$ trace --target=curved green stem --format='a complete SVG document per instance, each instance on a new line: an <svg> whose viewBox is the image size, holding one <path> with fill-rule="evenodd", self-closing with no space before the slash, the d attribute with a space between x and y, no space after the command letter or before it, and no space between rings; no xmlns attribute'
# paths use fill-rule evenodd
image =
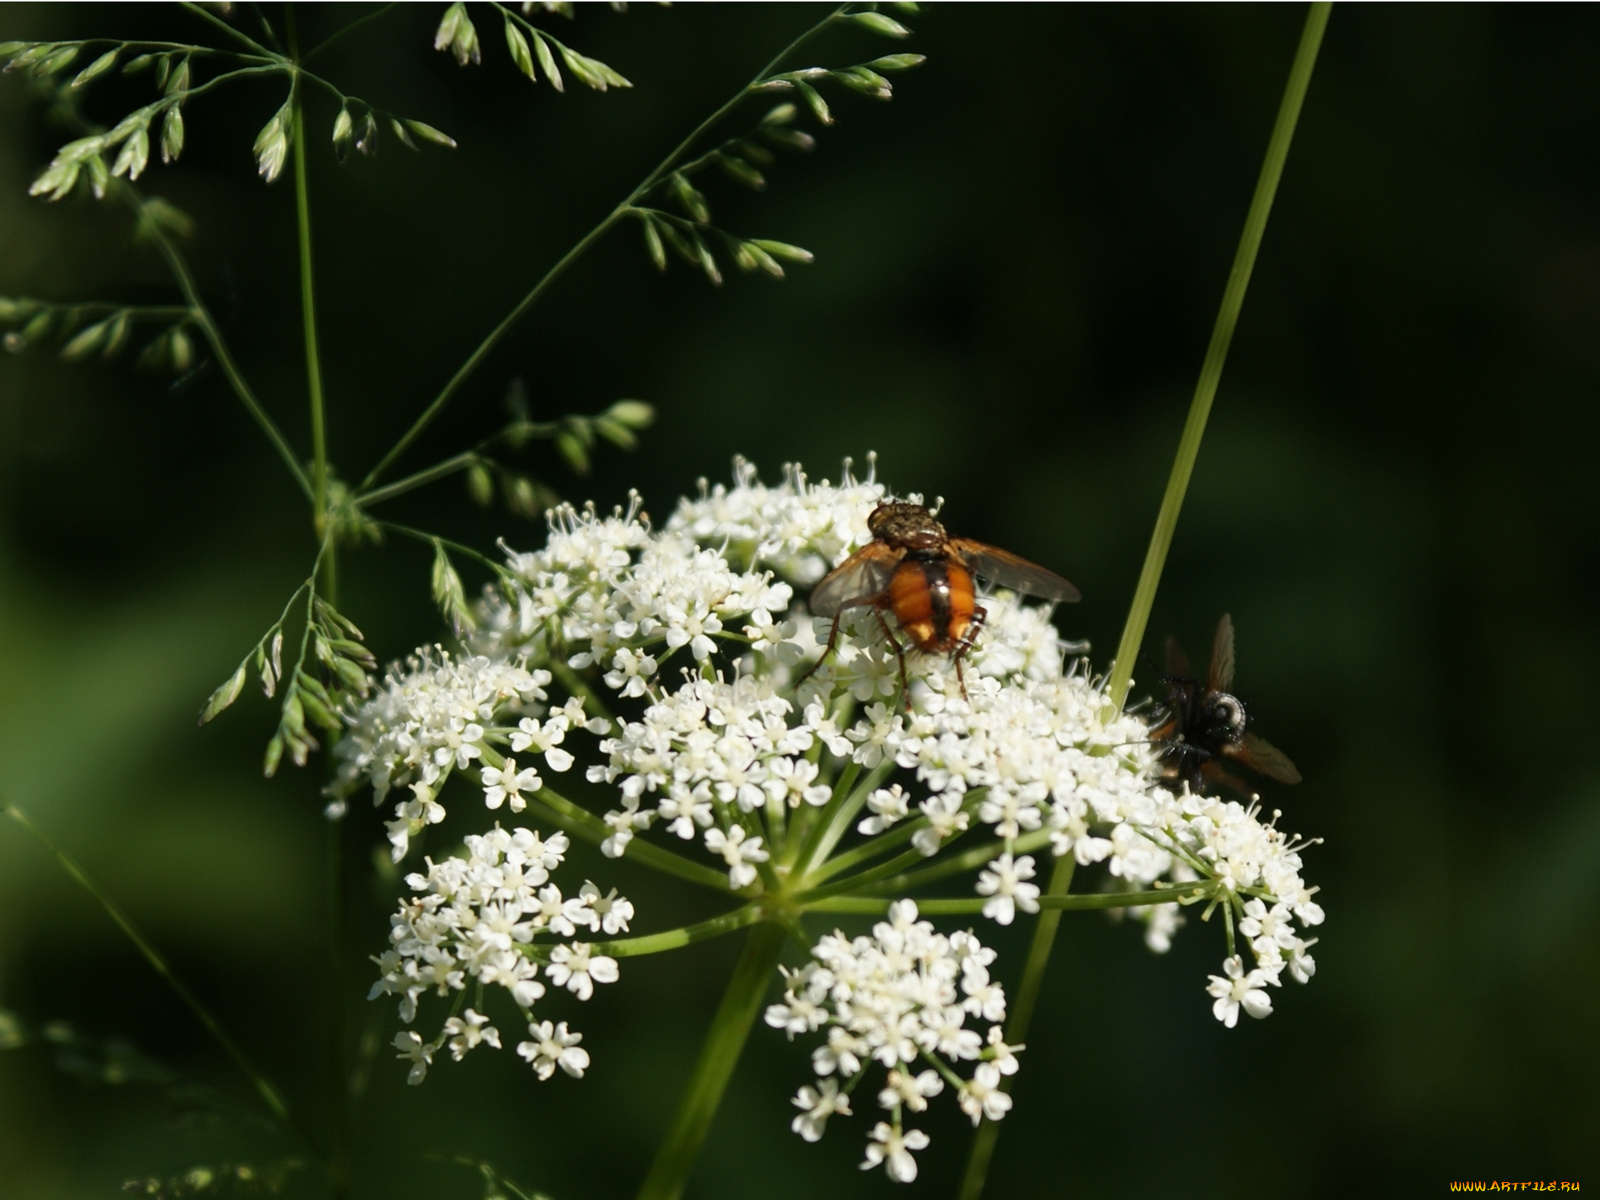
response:
<svg viewBox="0 0 1600 1200"><path fill-rule="evenodd" d="M1120 709L1124 702L1166 558L1281 175L1332 5L1324 2L1311 4L1248 213L1144 563L1117 651L1108 688L1109 700Z"/></svg>
<svg viewBox="0 0 1600 1200"><path fill-rule="evenodd" d="M277 58L281 57L226 22L200 5L183 0L181 7L210 24L264 57Z"/></svg>
<svg viewBox="0 0 1600 1200"><path fill-rule="evenodd" d="M676 160L699 138L737 106L775 66L831 22L848 6L842 6L804 32L764 65L749 82L684 138L634 190L560 259L547 272L480 343L413 424L369 472L357 490L363 495L424 431L495 346L569 266L629 214L633 205L664 178Z"/></svg>
<svg viewBox="0 0 1600 1200"><path fill-rule="evenodd" d="M676 1115L638 1194L640 1200L676 1200L682 1193L754 1021L760 1010L786 937L783 926L765 921L753 928L718 1009Z"/></svg>
<svg viewBox="0 0 1600 1200"><path fill-rule="evenodd" d="M81 867L34 824L21 809L8 802L0 801L0 810L39 841L53 856L70 877L87 891L128 938L152 968L173 990L249 1080L271 1114L281 1127L313 1150L320 1157L327 1159L326 1151L317 1138L296 1120L277 1088L256 1068L210 1010L173 973L161 955L87 875Z"/></svg>
<svg viewBox="0 0 1600 1200"><path fill-rule="evenodd" d="M206 338L224 375L240 400L271 443L308 499L313 495L312 484L293 449L267 413L244 377L203 300L187 263L166 232L154 221L144 221L144 225L175 279L195 321ZM122 180L114 180L112 185L138 217L144 217L146 199L138 189Z"/></svg>

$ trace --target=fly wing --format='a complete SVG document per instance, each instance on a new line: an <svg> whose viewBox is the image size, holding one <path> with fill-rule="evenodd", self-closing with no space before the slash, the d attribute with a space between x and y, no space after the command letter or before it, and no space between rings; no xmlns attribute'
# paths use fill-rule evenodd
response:
<svg viewBox="0 0 1600 1200"><path fill-rule="evenodd" d="M1224 746L1223 753L1263 775L1280 782L1292 784L1300 782L1303 778L1288 756L1262 738L1246 731L1241 742Z"/></svg>
<svg viewBox="0 0 1600 1200"><path fill-rule="evenodd" d="M1192 671L1188 656L1174 635L1168 635L1165 642L1167 674L1171 679L1193 679Z"/></svg>
<svg viewBox="0 0 1600 1200"><path fill-rule="evenodd" d="M1045 599L1064 602L1074 602L1081 599L1081 593L1073 584L1045 568L1004 550L968 539L953 539L948 542L949 548L971 572L998 586Z"/></svg>
<svg viewBox="0 0 1600 1200"><path fill-rule="evenodd" d="M1220 619L1214 637L1208 685L1211 691L1227 693L1231 690L1235 669L1234 633L1230 615L1225 613Z"/></svg>
<svg viewBox="0 0 1600 1200"><path fill-rule="evenodd" d="M880 542L872 542L854 553L819 582L809 597L809 606L814 616L835 617L844 609L873 602L887 591L890 579L904 552L893 549Z"/></svg>

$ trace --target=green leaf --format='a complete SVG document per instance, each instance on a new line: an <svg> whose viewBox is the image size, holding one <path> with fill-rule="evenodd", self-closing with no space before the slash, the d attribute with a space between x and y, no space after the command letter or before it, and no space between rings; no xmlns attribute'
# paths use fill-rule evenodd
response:
<svg viewBox="0 0 1600 1200"><path fill-rule="evenodd" d="M831 125L833 121L832 115L826 102L813 86L803 80L796 80L795 85L812 110L817 119L824 125Z"/></svg>
<svg viewBox="0 0 1600 1200"><path fill-rule="evenodd" d="M747 162L730 154L721 153L717 155L717 162L731 178L755 190L763 190L767 184L765 178L757 169Z"/></svg>
<svg viewBox="0 0 1600 1200"><path fill-rule="evenodd" d="M563 60L574 74L590 87L599 91L606 91L608 87L632 88L631 82L603 62L586 57L560 44Z"/></svg>
<svg viewBox="0 0 1600 1200"><path fill-rule="evenodd" d="M533 31L534 48L537 56L539 67L556 91L564 92L563 79L545 40L537 31Z"/></svg>
<svg viewBox="0 0 1600 1200"><path fill-rule="evenodd" d="M79 88L108 71L114 66L120 53L120 47L103 54L79 72L69 86L75 89Z"/></svg>
<svg viewBox="0 0 1600 1200"><path fill-rule="evenodd" d="M537 77L532 52L525 37L515 25L511 16L506 14L504 25L509 52L516 67L532 81L537 83Z"/></svg>
<svg viewBox="0 0 1600 1200"><path fill-rule="evenodd" d="M892 87L886 78L868 68L859 66L835 70L831 73L836 80L853 90L876 99L889 99L892 94Z"/></svg>
<svg viewBox="0 0 1600 1200"><path fill-rule="evenodd" d="M814 255L809 251L794 245L768 239L754 239L752 244L776 258L809 265L814 261Z"/></svg>
<svg viewBox="0 0 1600 1200"><path fill-rule="evenodd" d="M641 219L648 251L652 261L659 270L664 271L667 266L667 262L665 250L661 237L652 218L647 215Z"/></svg>
<svg viewBox="0 0 1600 1200"><path fill-rule="evenodd" d="M161 137L161 156L164 163L176 161L180 155L184 144L184 123L180 107L175 104L168 109L163 122Z"/></svg>
<svg viewBox="0 0 1600 1200"><path fill-rule="evenodd" d="M342 164L353 140L354 122L347 105L341 107L333 129L332 138L337 158Z"/></svg>
<svg viewBox="0 0 1600 1200"><path fill-rule="evenodd" d="M879 71L887 71L911 69L926 61L926 56L913 53L901 53L881 57L864 65L868 68Z"/></svg>
<svg viewBox="0 0 1600 1200"><path fill-rule="evenodd" d="M909 36L911 31L893 19L876 12L863 12L852 15L849 19L861 27L884 36L903 38Z"/></svg>
<svg viewBox="0 0 1600 1200"><path fill-rule="evenodd" d="M79 48L75 46L68 46L49 56L32 69L32 74L41 77L45 77L59 72L75 61L79 53Z"/></svg>
<svg viewBox="0 0 1600 1200"><path fill-rule="evenodd" d="M148 163L150 144L148 130L142 127L125 141L112 167L112 176L127 175L130 180L136 180L141 175Z"/></svg>
<svg viewBox="0 0 1600 1200"><path fill-rule="evenodd" d="M721 273L711 252L704 239L696 233L693 238L699 264L709 280L713 285L720 286L723 281Z"/></svg>
<svg viewBox="0 0 1600 1200"><path fill-rule="evenodd" d="M452 148L456 148L457 144L455 140L441 131L425 123L407 118L404 123L408 128L422 138L435 144Z"/></svg>
<svg viewBox="0 0 1600 1200"><path fill-rule="evenodd" d="M67 342L60 351L60 357L67 361L78 361L99 349L108 331L109 321L102 321L83 329Z"/></svg>
<svg viewBox="0 0 1600 1200"><path fill-rule="evenodd" d="M176 374L182 374L190 369L194 364L195 354L192 340L186 331L180 326L172 330L169 339L169 355L172 368Z"/></svg>
<svg viewBox="0 0 1600 1200"><path fill-rule="evenodd" d="M173 72L164 89L166 95L182 95L188 91L190 85L191 75L188 56L180 62L177 70Z"/></svg>
<svg viewBox="0 0 1600 1200"><path fill-rule="evenodd" d="M625 450L631 450L637 447L638 439L631 429L602 415L593 418L593 428L600 437Z"/></svg>
<svg viewBox="0 0 1600 1200"><path fill-rule="evenodd" d="M206 724L234 703L241 693L247 676L247 664L241 664L234 674L213 692L199 718L200 725Z"/></svg>
<svg viewBox="0 0 1600 1200"><path fill-rule="evenodd" d="M102 354L107 360L119 353L126 341L132 326L131 314L126 310L122 310L114 315L109 322L109 328Z"/></svg>
<svg viewBox="0 0 1600 1200"><path fill-rule="evenodd" d="M269 741L266 748L263 765L263 774L269 778L274 776L280 764L284 747L283 738L275 734Z"/></svg>
<svg viewBox="0 0 1600 1200"><path fill-rule="evenodd" d="M492 501L494 493L494 479L491 470L482 462L476 462L467 470L466 479L469 496L478 506L486 506Z"/></svg>
<svg viewBox="0 0 1600 1200"><path fill-rule="evenodd" d="M573 429L564 429L556 435L556 448L576 474L587 475L590 469L590 462L587 449L579 435Z"/></svg>
<svg viewBox="0 0 1600 1200"><path fill-rule="evenodd" d="M674 173L669 182L669 190L696 224L705 225L710 221L710 209L704 195L697 190L682 173Z"/></svg>
<svg viewBox="0 0 1600 1200"><path fill-rule="evenodd" d="M258 133L254 143L254 150L258 165L258 172L265 182L271 183L280 175L286 161L289 147L290 105L286 102Z"/></svg>
<svg viewBox="0 0 1600 1200"><path fill-rule="evenodd" d="M656 411L652 404L634 399L624 399L616 402L605 410L604 416L631 429L639 430L649 427L656 419Z"/></svg>
<svg viewBox="0 0 1600 1200"><path fill-rule="evenodd" d="M739 250L751 260L751 268L758 268L775 278L782 278L785 274L783 267L755 241L740 242Z"/></svg>

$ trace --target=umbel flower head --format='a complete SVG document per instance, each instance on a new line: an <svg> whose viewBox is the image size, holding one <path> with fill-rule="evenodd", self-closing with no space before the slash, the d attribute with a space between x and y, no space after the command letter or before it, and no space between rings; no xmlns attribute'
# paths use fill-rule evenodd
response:
<svg viewBox="0 0 1600 1200"><path fill-rule="evenodd" d="M731 486L704 484L657 528L634 499L625 510L555 509L542 548L508 552L500 581L480 599L460 650L421 649L346 713L336 793L371 787L375 803L392 803L389 837L397 860L455 804L473 799L497 818L529 819L725 894L743 906L693 936L771 919L803 924L808 913L888 912L891 901L936 880L966 896L922 904L922 913L963 911L1006 925L1041 908L1045 856L1071 856L1080 870L1074 890L1125 895L1155 951L1167 949L1188 903L1222 911L1228 953L1208 989L1219 1021L1266 1016L1283 975L1305 983L1315 970L1302 929L1323 920L1293 841L1250 804L1191 793L1163 777L1145 716L1118 710L1051 624L1049 611L1001 590L981 597L988 621L964 660L964 687L949 656L910 654L904 700L897 654L870 605L844 610L835 652L819 665L831 624L806 613L804 596L837 563L870 540L866 517L888 493L874 477L815 483L793 466L772 486L741 460ZM864 1065L880 1062L898 1115L948 1083L973 1119L1000 1117L1010 1100L997 1088L1016 1058L967 1024L981 1016L996 1039L1004 1003L998 984L973 983L992 957L970 933L939 934L906 903L864 943L836 933L815 943L811 963L790 975L782 1025L790 1034L827 1030L829 1068L797 1098L801 1136L818 1137L829 1114L845 1115ZM402 905L379 991L399 993L407 1021L425 991L462 994L468 980L500 983L529 1011L538 974L581 997L616 973L613 958L681 945L684 937L550 945L539 939L625 931L621 902L553 896L519 862L520 882L490 882L530 838L548 859L559 836L498 828L410 880L419 897ZM871 1132L867 1162L909 1179L922 1136L895 1118ZM906 986L903 1035L893 1042L880 1026L883 994L842 981L882 959ZM543 1075L588 1064L562 1026L545 1029L526 1011L532 1037L521 1048ZM488 1028L461 1016L450 1047L489 1041ZM425 1042L409 1058L425 1067Z"/></svg>

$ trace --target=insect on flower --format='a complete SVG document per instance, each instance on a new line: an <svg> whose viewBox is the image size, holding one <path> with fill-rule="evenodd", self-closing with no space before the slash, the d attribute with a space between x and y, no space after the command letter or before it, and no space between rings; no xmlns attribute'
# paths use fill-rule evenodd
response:
<svg viewBox="0 0 1600 1200"><path fill-rule="evenodd" d="M1299 783L1301 775L1288 757L1259 736L1247 731L1248 715L1242 702L1230 693L1235 667L1234 634L1230 615L1224 614L1217 625L1207 679L1204 685L1192 675L1188 658L1174 637L1167 638L1167 673L1162 677L1167 689L1167 719L1151 731L1151 740L1165 746L1161 754L1167 778L1186 780L1191 791L1199 793L1209 784L1222 783L1246 795L1251 794L1243 781L1223 770L1220 759L1230 759L1272 779L1286 783Z"/></svg>
<svg viewBox="0 0 1600 1200"><path fill-rule="evenodd" d="M923 505L887 501L879 504L867 518L873 541L859 549L817 584L808 601L814 615L834 618L826 650L802 679L812 674L835 648L842 611L851 607L871 606L898 658L904 703L910 708L904 647L895 637L883 615L890 611L913 648L924 653L953 655L964 696L962 661L984 624L987 611L976 603L974 575L1001 587L1055 601L1078 601L1081 594L1073 584L1044 568L1001 549L968 539L950 538L942 524Z"/></svg>

